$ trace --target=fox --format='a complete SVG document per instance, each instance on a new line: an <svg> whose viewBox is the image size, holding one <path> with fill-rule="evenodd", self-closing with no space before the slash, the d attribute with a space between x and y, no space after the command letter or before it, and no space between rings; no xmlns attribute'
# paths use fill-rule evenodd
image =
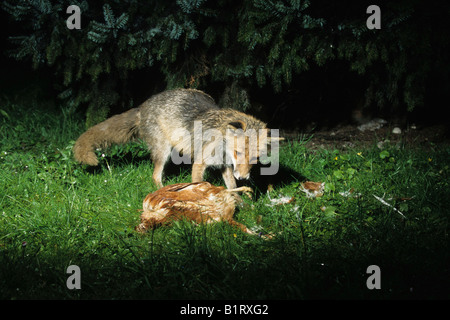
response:
<svg viewBox="0 0 450 320"><path fill-rule="evenodd" d="M267 151L266 146L284 139L273 135L268 138L266 124L252 116L230 108L219 108L211 96L197 89L184 89L180 88L164 91L154 95L140 105L121 114L115 115L98 124L91 127L76 140L73 149L74 158L79 163L94 166L98 166L98 160L94 150L106 148L114 144L124 144L134 140L141 139L147 144L154 167L152 180L159 188L163 187L163 170L170 157L176 164L185 163L192 164L192 183L204 181L204 175L206 168L212 166L220 169L227 189L235 189L237 185L236 180L249 180L251 167L257 163L259 157Z"/></svg>

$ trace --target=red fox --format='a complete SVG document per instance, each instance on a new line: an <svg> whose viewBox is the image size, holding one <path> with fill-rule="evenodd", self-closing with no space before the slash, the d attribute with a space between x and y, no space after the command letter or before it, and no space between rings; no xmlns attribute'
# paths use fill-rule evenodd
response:
<svg viewBox="0 0 450 320"><path fill-rule="evenodd" d="M226 185L230 190L236 188L236 180L249 179L251 166L256 163L259 157L267 155L267 145L274 144L271 149L276 149L281 138L277 137L277 130L271 130L272 135L268 138L266 124L251 116L232 109L220 109L210 96L201 91L192 89L173 89L154 95L138 107L112 117L90 128L78 138L73 149L75 159L80 163L94 166L98 164L98 160L94 151L98 148L105 148L113 144L123 144L135 139L141 139L145 141L150 151L154 165L153 180L159 187L163 186L162 181L163 169L170 156L175 164L193 162L192 171L192 182L201 182L206 168L210 166L219 167ZM278 169L277 163L266 174L275 174Z"/></svg>

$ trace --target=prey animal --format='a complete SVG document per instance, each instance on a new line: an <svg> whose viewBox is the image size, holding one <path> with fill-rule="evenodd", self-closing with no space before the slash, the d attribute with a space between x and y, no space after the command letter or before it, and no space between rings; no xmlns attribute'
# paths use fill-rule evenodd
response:
<svg viewBox="0 0 450 320"><path fill-rule="evenodd" d="M200 182L196 183L182 183L165 186L153 193L148 194L143 202L143 211L141 215L141 223L134 229L139 232L143 233L150 229L169 224L174 221L184 219L194 222L198 224L205 223L205 224L223 221L237 227L244 232L253 235L257 235L257 233L251 230L244 225L234 220L233 217L235 210L237 197L239 197L236 192L245 192L248 196L252 192L251 188L245 186L233 189L227 189L222 186L215 186L207 182ZM264 238L269 238L271 235L265 235Z"/></svg>

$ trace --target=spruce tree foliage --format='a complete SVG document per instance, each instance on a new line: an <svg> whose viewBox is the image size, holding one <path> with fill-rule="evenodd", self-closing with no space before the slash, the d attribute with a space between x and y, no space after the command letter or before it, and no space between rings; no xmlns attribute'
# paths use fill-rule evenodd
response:
<svg viewBox="0 0 450 320"><path fill-rule="evenodd" d="M394 108L404 104L410 110L423 105L427 88L436 76L448 85L448 54L449 40L445 33L450 5L444 1L431 4L424 1L378 1L382 14L382 30L369 30L366 26L366 9L370 4L363 1L287 0L182 0L170 1L148 0L111 0L107 1L71 0L6 0L0 5L17 23L9 38L16 48L8 55L19 60L29 59L34 68L49 66L56 76L59 96L75 109L87 106L87 127L105 118L112 107L126 109L135 106L130 80L137 71L144 71L148 76L147 94L151 93L153 83L160 81L167 88L184 87L203 88L213 84L222 88L222 104L244 109L250 106L249 87L269 88L277 93L290 88L294 77L310 69L313 64L320 67L344 61L349 65L348 72L355 72L368 82L365 94L366 104L383 108ZM69 30L66 26L68 5L78 5L81 10L81 30Z"/></svg>
<svg viewBox="0 0 450 320"><path fill-rule="evenodd" d="M198 37L198 32L190 16L203 13L195 11L204 1L167 2L159 1L106 1L102 3L95 1L72 1L21 0L14 2L5 2L1 5L15 20L21 23L21 28L26 35L11 36L10 40L16 44L16 50L10 53L13 58L20 59L31 58L34 69L44 65L52 66L61 81L59 84L60 98L66 99L68 104L75 109L87 104L87 123L88 127L105 118L112 106L120 104L124 110L134 105L133 99L128 95L127 81L132 71L149 68L149 79L155 73L162 72L166 77L168 87L176 87L184 84L178 73L173 76L171 67L184 58L179 56L188 48L190 41ZM66 26L66 8L70 5L78 5L81 10L81 30L69 30Z"/></svg>

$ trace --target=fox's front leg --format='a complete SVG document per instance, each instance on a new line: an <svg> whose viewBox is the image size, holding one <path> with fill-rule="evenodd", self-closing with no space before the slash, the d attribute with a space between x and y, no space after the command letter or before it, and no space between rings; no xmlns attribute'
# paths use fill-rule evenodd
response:
<svg viewBox="0 0 450 320"><path fill-rule="evenodd" d="M198 164L199 163L194 163L192 169L192 182L201 182L203 181L203 177L206 167L206 165L202 163Z"/></svg>
<svg viewBox="0 0 450 320"><path fill-rule="evenodd" d="M228 166L226 166L226 167L222 169L222 175L225 183L227 187L227 189L235 189L237 186L236 181L233 174L233 168Z"/></svg>

